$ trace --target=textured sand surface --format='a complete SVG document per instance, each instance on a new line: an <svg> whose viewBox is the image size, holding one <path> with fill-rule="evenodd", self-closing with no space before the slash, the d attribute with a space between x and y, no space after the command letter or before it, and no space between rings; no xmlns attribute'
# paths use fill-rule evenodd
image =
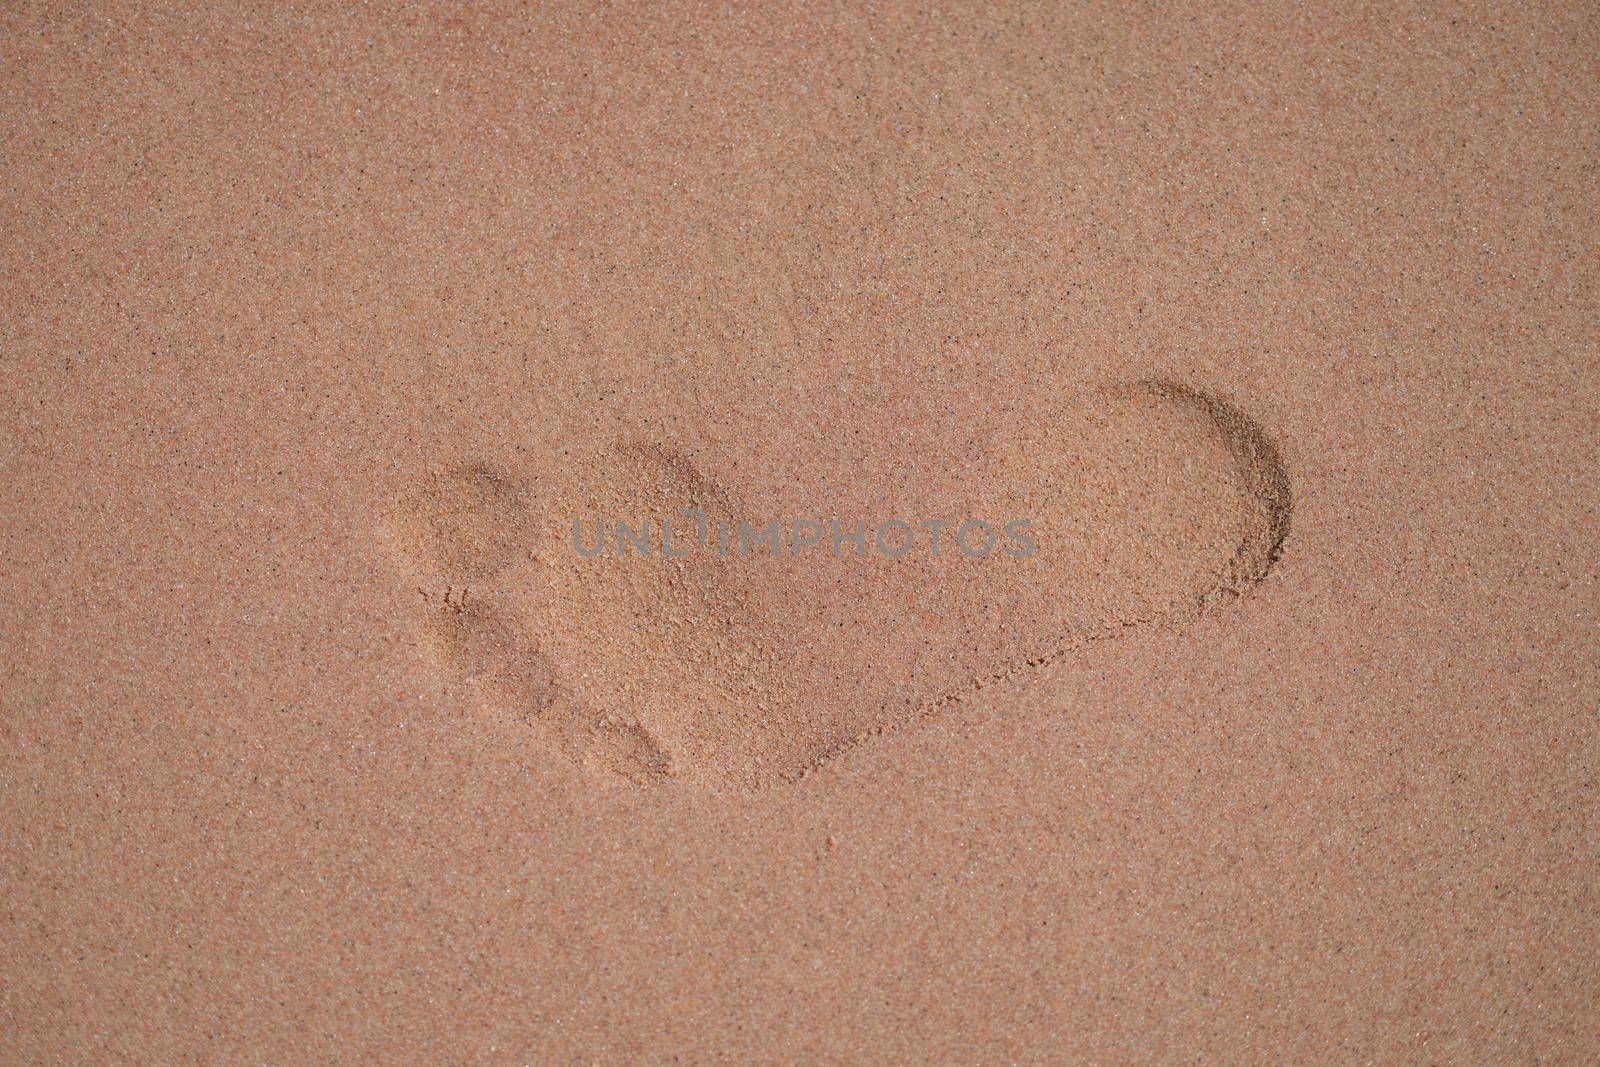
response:
<svg viewBox="0 0 1600 1067"><path fill-rule="evenodd" d="M873 736L951 706L994 681L1047 665L1084 645L1156 625L1181 626L1210 605L1240 596L1265 577L1288 535L1293 496L1278 452L1245 415L1215 399L1172 384L1148 382L1090 392L1060 405L1037 401L1046 434L1011 436L975 481L893 513L936 518L749 520L689 458L658 445L606 448L567 465L541 491L511 473L473 464L434 472L396 508L394 537L421 580L423 626L444 665L479 682L488 701L531 727L547 744L635 780L684 779L732 789L795 781Z"/></svg>
<svg viewBox="0 0 1600 1067"><path fill-rule="evenodd" d="M0 979L0 1062L1071 1062L1588 1063L1600 1058L1600 626L1600 277L1600 14L1593 5L1298 8L722 5L61 9L14 3L0 12ZM565 538L585 515L682 524L685 508L718 523L1031 516L1038 553L580 555Z"/></svg>

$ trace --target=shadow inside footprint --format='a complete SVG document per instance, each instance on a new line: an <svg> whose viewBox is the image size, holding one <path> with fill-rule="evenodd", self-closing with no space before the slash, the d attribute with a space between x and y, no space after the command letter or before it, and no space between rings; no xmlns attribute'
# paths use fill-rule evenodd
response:
<svg viewBox="0 0 1600 1067"><path fill-rule="evenodd" d="M637 443L583 457L542 486L537 499L510 474L479 465L437 473L396 508L396 530L430 592L425 630L445 664L474 682L487 701L529 724L561 751L637 781L682 778L718 788L746 789L798 778L865 740L956 701L975 688L1141 626L1179 626L1260 582L1279 554L1293 513L1288 477L1276 450L1249 418L1222 400L1174 382L1148 381L1036 405L1049 419L1019 426L993 449L965 499L928 509L955 529L968 516L1029 519L1033 552L882 554L796 554L789 545L739 552L743 530L765 530L683 453Z"/></svg>

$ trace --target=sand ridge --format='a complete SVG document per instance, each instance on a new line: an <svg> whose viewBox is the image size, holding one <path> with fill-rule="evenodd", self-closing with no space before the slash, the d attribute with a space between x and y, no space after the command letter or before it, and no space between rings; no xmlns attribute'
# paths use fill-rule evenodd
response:
<svg viewBox="0 0 1600 1067"><path fill-rule="evenodd" d="M438 470L394 508L396 541L422 580L422 629L435 655L476 686L483 698L574 758L642 783L676 778L734 792L797 780L875 736L925 717L994 681L1052 662L1087 644L1149 626L1181 626L1262 581L1283 547L1293 508L1288 476L1277 450L1256 423L1232 404L1182 383L1149 379L1052 398L1042 424L1012 433L961 501L928 502L947 515L943 553L913 552L915 534L897 529L889 551L865 552L857 542L802 549L759 537L767 528L687 455L665 444L632 441L575 457L556 482L532 487L511 471L480 462ZM1028 516L1027 538L977 556L951 548L963 515Z"/></svg>

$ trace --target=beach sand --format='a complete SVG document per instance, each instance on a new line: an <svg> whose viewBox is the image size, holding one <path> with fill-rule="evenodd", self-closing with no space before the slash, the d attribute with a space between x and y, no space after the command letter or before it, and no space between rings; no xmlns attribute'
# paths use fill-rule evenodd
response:
<svg viewBox="0 0 1600 1067"><path fill-rule="evenodd" d="M0 1062L945 1063L1588 1063L1600 1058L1600 629L1600 285L1600 13L1591 6L1246 7L721 5L59 9L23 4L0 13L0 795Z"/></svg>

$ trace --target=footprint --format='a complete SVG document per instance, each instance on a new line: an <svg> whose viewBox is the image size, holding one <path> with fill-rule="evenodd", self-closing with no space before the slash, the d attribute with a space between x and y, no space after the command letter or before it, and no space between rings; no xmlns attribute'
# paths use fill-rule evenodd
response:
<svg viewBox="0 0 1600 1067"><path fill-rule="evenodd" d="M526 548L532 513L527 488L515 479L482 464L466 464L432 473L417 491L402 500L393 515L404 542L416 562L462 583L480 583L500 573Z"/></svg>
<svg viewBox="0 0 1600 1067"><path fill-rule="evenodd" d="M436 654L450 668L477 687L487 701L541 733L550 746L637 782L668 776L671 761L642 724L606 712L604 704L585 700L564 681L562 673L539 640L538 620L517 609L500 582L529 558L536 524L529 491L512 476L476 465L446 469L430 476L419 490L400 501L392 516L398 540L416 573L427 583L418 588L424 606L421 630Z"/></svg>
<svg viewBox="0 0 1600 1067"><path fill-rule="evenodd" d="M677 451L638 443L577 459L535 499L512 475L479 465L440 472L396 508L395 529L428 589L425 630L443 661L476 684L487 702L514 715L573 757L639 781L681 779L737 791L798 779L872 737L916 720L990 683L1140 627L1185 625L1218 604L1241 596L1268 573L1287 535L1293 506L1287 475L1276 450L1248 417L1216 397L1167 381L1146 381L1033 406L1049 416L995 443L966 497L917 517L945 522L943 551L885 555L737 551L740 520L759 530L765 524ZM953 540L969 516L1031 519L1032 554L964 555ZM629 549L620 548L613 524L597 552L593 521L598 516L629 519Z"/></svg>

